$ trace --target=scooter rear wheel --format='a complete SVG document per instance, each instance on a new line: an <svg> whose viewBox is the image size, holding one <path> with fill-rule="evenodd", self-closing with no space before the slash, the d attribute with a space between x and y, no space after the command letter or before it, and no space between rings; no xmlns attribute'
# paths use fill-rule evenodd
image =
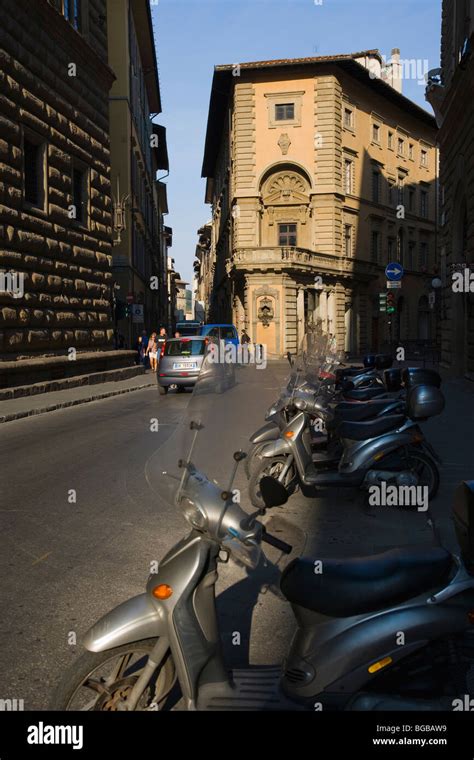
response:
<svg viewBox="0 0 474 760"><path fill-rule="evenodd" d="M58 711L117 711L123 705L147 662L148 658L157 642L155 638L135 642L97 653L86 651L71 664L53 693L48 709ZM141 696L135 709L137 711L149 711L163 709L176 681L176 671L172 655L168 652L154 673L147 687Z"/></svg>

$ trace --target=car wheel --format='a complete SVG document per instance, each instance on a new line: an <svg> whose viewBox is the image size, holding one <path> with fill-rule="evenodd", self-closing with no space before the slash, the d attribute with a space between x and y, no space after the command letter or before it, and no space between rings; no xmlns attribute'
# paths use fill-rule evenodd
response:
<svg viewBox="0 0 474 760"><path fill-rule="evenodd" d="M159 385L158 387L160 396L161 395L166 395L168 392L168 387L163 386Z"/></svg>

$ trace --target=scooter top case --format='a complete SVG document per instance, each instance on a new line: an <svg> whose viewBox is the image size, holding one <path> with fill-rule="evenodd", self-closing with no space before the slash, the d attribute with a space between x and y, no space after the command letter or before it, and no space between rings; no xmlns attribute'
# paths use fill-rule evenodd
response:
<svg viewBox="0 0 474 760"><path fill-rule="evenodd" d="M416 385L429 385L440 388L441 384L441 377L437 372L431 369L421 368L412 368L406 368L402 370L402 379L405 387L412 387Z"/></svg>
<svg viewBox="0 0 474 760"><path fill-rule="evenodd" d="M431 385L416 385L408 390L407 403L407 413L410 419L420 421L441 414L445 406L445 400L443 394L439 388Z"/></svg>
<svg viewBox="0 0 474 760"><path fill-rule="evenodd" d="M363 363L365 368L370 369L374 369L376 365L376 355L374 354L370 354L363 357Z"/></svg>
<svg viewBox="0 0 474 760"><path fill-rule="evenodd" d="M386 354L378 354L375 358L375 368L379 370L383 370L391 368L393 364L393 356Z"/></svg>
<svg viewBox="0 0 474 760"><path fill-rule="evenodd" d="M402 385L402 376L400 368L392 368L390 369L386 369L383 374L384 376L384 384L388 391L397 391L401 389Z"/></svg>

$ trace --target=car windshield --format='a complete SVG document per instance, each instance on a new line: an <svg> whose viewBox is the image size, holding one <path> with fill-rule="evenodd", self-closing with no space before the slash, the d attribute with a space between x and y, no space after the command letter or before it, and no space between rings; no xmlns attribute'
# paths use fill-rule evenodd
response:
<svg viewBox="0 0 474 760"><path fill-rule="evenodd" d="M199 326L183 326L177 325L177 332L178 332L183 336L189 336L198 335L200 331L200 330Z"/></svg>
<svg viewBox="0 0 474 760"><path fill-rule="evenodd" d="M166 343L164 354L166 356L197 356L204 355L206 347L206 342L202 340L181 339L183 340L174 340Z"/></svg>

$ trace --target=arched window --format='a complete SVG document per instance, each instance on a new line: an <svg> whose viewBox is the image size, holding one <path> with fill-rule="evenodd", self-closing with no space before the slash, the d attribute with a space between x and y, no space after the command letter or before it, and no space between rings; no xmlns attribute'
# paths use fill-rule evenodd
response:
<svg viewBox="0 0 474 760"><path fill-rule="evenodd" d="M272 167L265 172L261 181L261 224L260 245L284 248L292 247L311 248L310 214L310 198L311 186L309 177L303 169L296 165L283 163Z"/></svg>

